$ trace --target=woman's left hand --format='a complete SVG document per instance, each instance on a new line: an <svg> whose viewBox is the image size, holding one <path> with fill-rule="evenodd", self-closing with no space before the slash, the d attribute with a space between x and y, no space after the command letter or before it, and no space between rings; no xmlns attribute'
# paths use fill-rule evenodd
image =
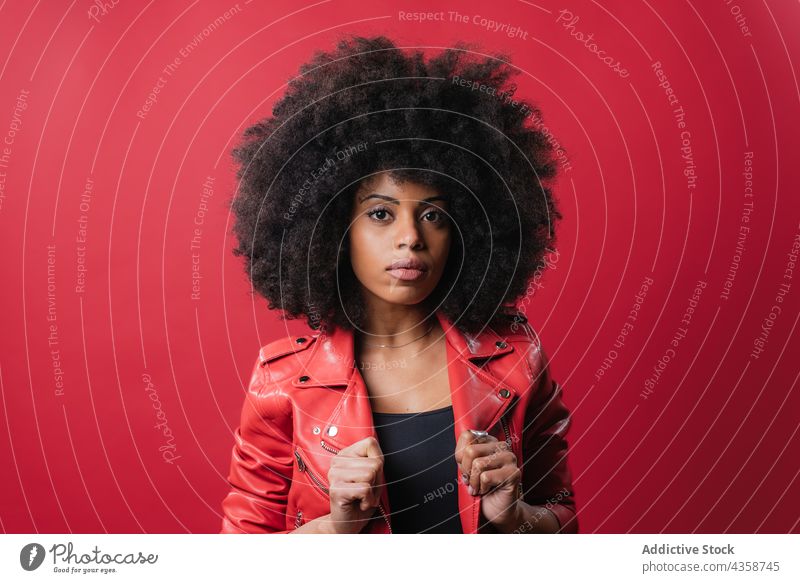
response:
<svg viewBox="0 0 800 583"><path fill-rule="evenodd" d="M476 437L471 431L465 430L458 438L455 457L463 479L470 489L470 494L481 497L481 511L485 519L495 525L507 525L515 519L518 509L518 491L521 475L516 456L505 441L499 441L493 436Z"/></svg>

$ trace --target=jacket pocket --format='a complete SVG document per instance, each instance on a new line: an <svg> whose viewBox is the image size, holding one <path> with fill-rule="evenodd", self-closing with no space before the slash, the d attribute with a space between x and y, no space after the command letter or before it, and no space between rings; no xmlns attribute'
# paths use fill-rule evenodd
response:
<svg viewBox="0 0 800 583"><path fill-rule="evenodd" d="M299 451L299 449L295 449L294 454L297 461L298 471L307 475L311 484L327 497L329 496L329 490L326 481L317 475L306 463Z"/></svg>

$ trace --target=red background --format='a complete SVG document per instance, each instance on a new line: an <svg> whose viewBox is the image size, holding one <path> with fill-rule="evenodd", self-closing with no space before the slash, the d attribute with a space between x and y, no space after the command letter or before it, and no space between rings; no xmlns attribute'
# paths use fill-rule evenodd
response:
<svg viewBox="0 0 800 583"><path fill-rule="evenodd" d="M225 2L120 2L92 20L90 1L47 3L5 2L0 9L0 141L13 134L0 180L0 227L3 261L0 403L1 528L5 532L216 532L243 391L259 346L287 332L286 324L251 295L240 262L232 257L228 201L235 190L229 151L243 127L268 114L287 81L315 49L330 49L341 35L385 33L403 46L443 47L465 39L487 53L506 52L522 70L519 92L540 104L547 124L569 153L571 165L556 187L563 215L558 258L525 308L545 345L574 416L570 455L582 532L800 532L798 338L800 280L783 280L792 244L800 231L798 160L800 8L791 2L528 2L247 2L206 37L202 30L236 4ZM676 119L651 65L659 60L685 113L698 182L689 189ZM645 382L670 345L698 279L707 283L686 334L647 400L641 397ZM215 180L199 243L200 299L192 300L192 233L207 176ZM631 73L622 79L556 20L562 8L579 17L572 30L593 34L596 43ZM88 178L95 186L87 209L86 290L77 293L80 202ZM148 374L174 437L174 463L164 462L154 407L142 380ZM201 34L142 119L136 116L165 67ZM464 13L468 22L403 22L397 16L400 9ZM613 346L645 277L654 279L632 329L619 349ZM471 22L475 14L527 30L527 38L512 38ZM743 224L749 226L728 300L721 297ZM749 356L773 305L781 306L759 359ZM753 198L745 199L744 152L753 152ZM51 350L58 350L64 394L57 394ZM48 293L48 245L54 245L52 286ZM617 356L599 380L595 376L612 349ZM28 90L27 108L14 114L17 97ZM782 304L774 300L783 281L791 284ZM753 202L748 224L741 222L746 199ZM736 22L737 10L750 29L747 37ZM53 323L57 344L47 344ZM291 332L306 329L290 321Z"/></svg>

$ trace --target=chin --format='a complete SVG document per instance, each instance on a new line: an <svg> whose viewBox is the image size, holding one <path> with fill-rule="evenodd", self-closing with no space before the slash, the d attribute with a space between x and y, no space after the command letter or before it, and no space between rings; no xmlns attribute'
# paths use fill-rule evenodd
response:
<svg viewBox="0 0 800 583"><path fill-rule="evenodd" d="M395 283L391 283L383 285L378 289L373 290L373 294L385 302L394 304L405 305L416 305L426 300L430 295L433 290L426 289L430 286L421 287L406 284L402 285L398 285Z"/></svg>
<svg viewBox="0 0 800 583"><path fill-rule="evenodd" d="M425 301L428 296L427 294L412 293L414 294L406 293L390 293L387 294L380 297L387 303L410 306L419 304Z"/></svg>

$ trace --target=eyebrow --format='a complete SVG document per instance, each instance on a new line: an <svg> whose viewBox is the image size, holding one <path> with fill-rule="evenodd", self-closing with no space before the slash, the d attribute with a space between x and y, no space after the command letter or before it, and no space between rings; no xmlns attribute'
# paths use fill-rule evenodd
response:
<svg viewBox="0 0 800 583"><path fill-rule="evenodd" d="M377 193L372 193L361 198L360 197L359 203L362 203L371 198L376 198L380 199L385 200L393 204L399 204L399 200L395 198ZM418 206L429 203L436 200L441 200L447 202L449 201L449 198L443 195L438 195L430 197L423 200L419 201Z"/></svg>

